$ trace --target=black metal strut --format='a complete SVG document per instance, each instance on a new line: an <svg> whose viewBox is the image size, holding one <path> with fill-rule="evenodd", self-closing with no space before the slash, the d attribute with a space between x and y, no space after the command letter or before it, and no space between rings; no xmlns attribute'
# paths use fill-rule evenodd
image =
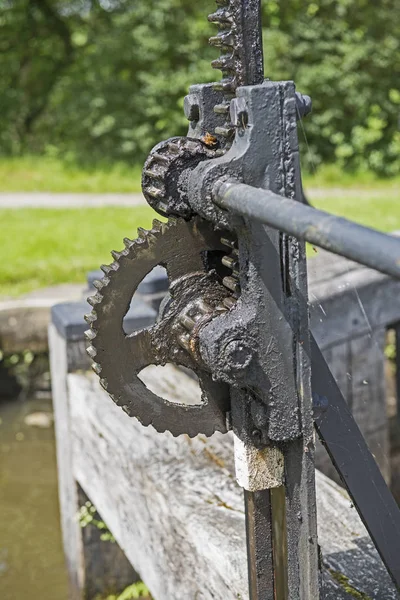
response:
<svg viewBox="0 0 400 600"><path fill-rule="evenodd" d="M316 430L344 484L373 542L396 586L400 592L400 510L387 485L315 340L311 334L312 389L314 400L314 421ZM218 183L214 187L215 201L218 206L275 228L400 279L400 239L356 224L352 222L303 205L299 202L244 184ZM263 512L261 510L258 519L262 520Z"/></svg>
<svg viewBox="0 0 400 600"><path fill-rule="evenodd" d="M315 417L315 425L317 432L344 484L374 544L395 584L400 592L400 510L389 489L380 471L326 362L313 336L311 337L312 375L312 389L315 400L318 405Z"/></svg>

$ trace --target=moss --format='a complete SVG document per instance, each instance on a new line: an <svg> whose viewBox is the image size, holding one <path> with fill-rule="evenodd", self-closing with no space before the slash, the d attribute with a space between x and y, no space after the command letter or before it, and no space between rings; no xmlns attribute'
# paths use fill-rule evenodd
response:
<svg viewBox="0 0 400 600"><path fill-rule="evenodd" d="M81 528L84 528L88 526L93 526L102 532L100 536L100 541L107 541L115 543L115 539L105 523L105 522L100 519L95 506L88 500L84 505L80 507L77 516L78 522Z"/></svg>
<svg viewBox="0 0 400 600"><path fill-rule="evenodd" d="M343 590L354 598L358 600L372 600L371 597L353 587L349 582L349 578L339 571L333 569L329 569L329 571L334 580L343 588Z"/></svg>
<svg viewBox="0 0 400 600"><path fill-rule="evenodd" d="M121 593L114 595L114 594L106 596L96 596L94 600L134 600L138 599L147 600L152 600L148 589L143 582L137 582L130 585L126 588Z"/></svg>

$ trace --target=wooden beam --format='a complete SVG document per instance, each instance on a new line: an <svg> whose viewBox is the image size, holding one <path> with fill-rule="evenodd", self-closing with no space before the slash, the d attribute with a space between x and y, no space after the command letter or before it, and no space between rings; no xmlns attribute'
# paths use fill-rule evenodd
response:
<svg viewBox="0 0 400 600"><path fill-rule="evenodd" d="M59 334L54 325L50 324L49 331L50 358L51 364L53 399L55 418L59 495L64 552L66 561L69 584L69 600L85 600L94 598L98 594L104 595L121 591L139 578L117 544L108 543L101 541L99 531L94 528L81 528L78 521L78 510L88 499L76 481L73 471L73 441L70 416L70 402L66 374L76 362L79 347L77 342L68 345L65 339Z"/></svg>
<svg viewBox="0 0 400 600"><path fill-rule="evenodd" d="M185 436L174 438L169 434L158 434L151 428L144 428L134 419L128 417L100 388L96 377L73 374L68 376L70 422L73 453L72 464L73 475L97 507L129 560L145 581L156 600L185 599L243 600L248 599L243 494L234 479L232 436L217 434L208 439L200 435L192 440ZM324 566L323 583L325 600L353 599L356 591L372 599L396 600L398 596L356 512L344 491L321 474L317 473L318 526ZM178 370L174 376L176 389L185 390L186 376Z"/></svg>

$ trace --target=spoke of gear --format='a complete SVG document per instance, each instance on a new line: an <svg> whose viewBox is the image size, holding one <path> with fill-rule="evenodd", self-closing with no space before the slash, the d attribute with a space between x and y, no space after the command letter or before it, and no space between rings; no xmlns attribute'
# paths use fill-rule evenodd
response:
<svg viewBox="0 0 400 600"><path fill-rule="evenodd" d="M200 433L210 435L216 431L226 431L226 413L229 408L229 395L226 387L213 381L208 373L196 364L192 356L178 343L171 343L173 323L172 317L164 316L153 326L126 336L123 330L123 319L129 308L132 297L142 279L157 265L162 264L166 268L169 278L172 310L182 311L193 294L203 296L212 313L226 295L226 288L218 282L218 277L208 269L207 252L223 250L218 234L205 222L198 218L188 221L172 218L167 224L155 221L150 231L139 229L139 238L133 241L125 238L125 249L121 252L112 252L115 261L110 265L101 267L106 276L96 283L97 293L88 300L93 309L86 319L90 326L87 337L90 342L88 352L94 363L93 368L101 379L101 384L115 402L131 416L136 417L145 426L151 425L159 432L169 431L174 435L185 433L192 437ZM171 362L196 370L199 377L203 401L202 405L184 405L173 403L159 397L148 389L138 377L139 371L151 364L165 364Z"/></svg>

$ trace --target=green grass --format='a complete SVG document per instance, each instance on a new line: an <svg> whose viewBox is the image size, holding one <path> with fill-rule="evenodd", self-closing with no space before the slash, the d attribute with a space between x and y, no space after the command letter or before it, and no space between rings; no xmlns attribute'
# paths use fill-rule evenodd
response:
<svg viewBox="0 0 400 600"><path fill-rule="evenodd" d="M2 227L0 254L4 259L0 264L0 296L15 296L37 288L69 282L84 282L87 271L111 261L110 249L121 249L123 236L135 237L137 226L149 227L155 214L148 206L130 208L110 207L83 209L0 209L0 220ZM383 231L400 230L400 180L382 181L367 177L355 179L335 178L335 168L327 167L312 179L305 177L305 189L325 186L326 192L310 194L310 199L316 207ZM139 180L140 170L119 165L105 169L84 170L69 166L54 159L29 158L0 160L0 190L22 190L114 192L129 191L139 191ZM343 186L343 181L349 186L344 195L334 192L332 187Z"/></svg>
<svg viewBox="0 0 400 600"><path fill-rule="evenodd" d="M89 270L98 268L100 264L111 262L110 249L121 250L123 237L136 237L136 227L141 226L148 228L155 213L147 206L130 208L116 207L108 207L85 209L0 209L0 221L2 225L2 234L0 246L0 254L3 258L0 268L0 296L15 296L37 288L69 282L83 282ZM393 193L389 193L384 190L381 195L368 196L367 192L361 196L357 194L340 197L329 196L329 190L325 198L315 200L314 204L319 208L354 220L365 225L384 231L400 230L400 199Z"/></svg>
<svg viewBox="0 0 400 600"><path fill-rule="evenodd" d="M83 282L88 271L99 267L102 262L108 264L113 261L109 253L113 249L120 250L123 246L123 237L135 238L138 225L149 229L152 220L156 214L147 206L129 208L106 207L87 209L24 209L19 210L7 209L0 210L0 220L2 227L0 246L0 296L15 296L42 287L68 282Z"/></svg>
<svg viewBox="0 0 400 600"><path fill-rule="evenodd" d="M140 192L141 165L130 166L120 163L89 168L55 158L49 157L26 156L17 158L0 158L0 192L36 191L41 192L89 192L96 193L109 192ZM304 182L307 187L336 187L374 189L400 189L400 178L384 180L378 178L371 173L343 173L335 164L320 167L315 175L304 174Z"/></svg>
<svg viewBox="0 0 400 600"><path fill-rule="evenodd" d="M129 166L125 164L116 164L108 166L101 166L90 168L85 168L53 158L28 156L19 158L0 158L0 192L46 192L107 193L140 192L141 166Z"/></svg>
<svg viewBox="0 0 400 600"><path fill-rule="evenodd" d="M383 190L381 195L368 195L367 191L361 194L355 192L352 196L350 191L344 196L336 195L331 195L328 188L324 198L314 198L310 194L310 200L315 207L330 213L344 217L366 226L386 232L390 232L396 230L400 230L400 192L396 193Z"/></svg>
<svg viewBox="0 0 400 600"><path fill-rule="evenodd" d="M391 190L394 192L400 190L400 177L384 179L379 178L371 172L360 172L354 173L342 171L336 164L323 165L313 174L303 173L303 182L305 187L330 188L345 188L350 190L355 188L366 190Z"/></svg>

